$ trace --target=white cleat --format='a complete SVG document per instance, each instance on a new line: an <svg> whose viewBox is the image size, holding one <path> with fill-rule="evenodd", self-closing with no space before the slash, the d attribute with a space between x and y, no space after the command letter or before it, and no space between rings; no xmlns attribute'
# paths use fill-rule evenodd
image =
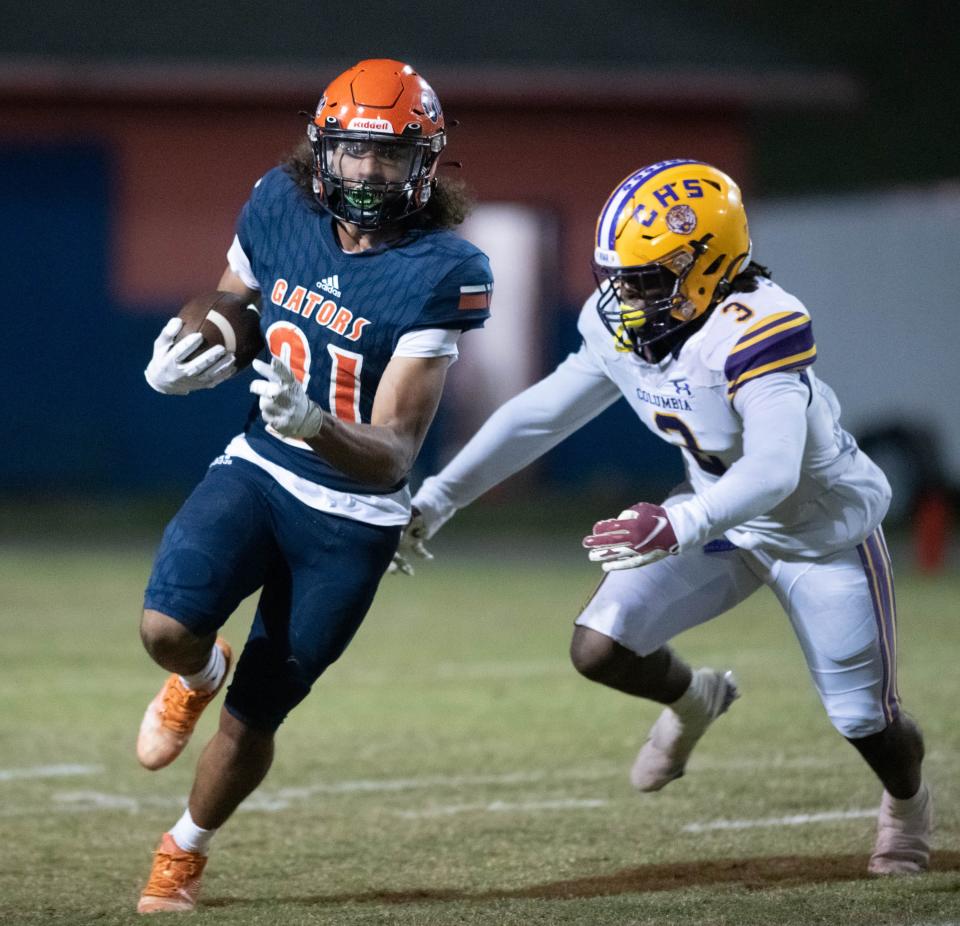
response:
<svg viewBox="0 0 960 926"><path fill-rule="evenodd" d="M665 708L653 726L631 769L630 780L635 789L645 792L656 791L683 775L687 761L695 745L713 721L727 710L739 694L731 672L721 673L708 668L702 668L694 672L690 688L674 706Z"/></svg>
<svg viewBox="0 0 960 926"><path fill-rule="evenodd" d="M906 812L901 805L905 802L896 801L884 790L878 820L878 829L876 843L868 865L868 873L875 875L914 875L924 873L929 867L930 844L933 825L932 795L925 782Z"/></svg>

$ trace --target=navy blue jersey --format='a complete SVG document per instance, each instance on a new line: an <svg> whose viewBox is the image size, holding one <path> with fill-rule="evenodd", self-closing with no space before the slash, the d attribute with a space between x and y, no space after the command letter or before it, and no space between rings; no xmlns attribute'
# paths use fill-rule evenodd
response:
<svg viewBox="0 0 960 926"><path fill-rule="evenodd" d="M309 397L334 416L349 422L369 422L375 393L401 335L421 328L454 328L464 330L481 326L488 317L493 278L486 254L446 229L414 229L389 245L357 253L345 253L340 247L332 218L315 204L281 168L274 168L257 183L237 222L237 237L262 290L261 327L270 352L286 361L307 390ZM311 450L289 444L268 433L257 409L246 428L249 444L264 457L309 480L342 491L367 494L394 492L403 484L384 490L364 485L336 470Z"/></svg>

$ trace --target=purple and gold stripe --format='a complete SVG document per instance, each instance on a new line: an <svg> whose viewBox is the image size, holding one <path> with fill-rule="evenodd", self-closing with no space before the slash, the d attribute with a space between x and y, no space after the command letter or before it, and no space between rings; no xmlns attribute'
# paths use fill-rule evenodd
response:
<svg viewBox="0 0 960 926"><path fill-rule="evenodd" d="M764 374L804 368L815 362L817 352L809 317L801 313L787 312L767 319L745 333L730 352L723 369L728 382L728 397L732 397L742 385Z"/></svg>
<svg viewBox="0 0 960 926"><path fill-rule="evenodd" d="M882 531L879 527L857 548L867 579L877 625L883 673L881 694L884 716L888 723L892 722L899 713L900 701L896 678L896 606L891 562Z"/></svg>
<svg viewBox="0 0 960 926"><path fill-rule="evenodd" d="M794 329L810 322L809 317L802 313L796 312L781 312L763 319L759 322L747 329L745 333L736 343L730 354L734 354L774 335Z"/></svg>
<svg viewBox="0 0 960 926"><path fill-rule="evenodd" d="M602 210L598 221L596 245L611 251L615 248L617 231L621 224L622 213L624 206L630 206L633 195L646 181L660 173L677 165L703 163L697 160L685 159L672 159L653 164L631 174L622 181L609 197Z"/></svg>

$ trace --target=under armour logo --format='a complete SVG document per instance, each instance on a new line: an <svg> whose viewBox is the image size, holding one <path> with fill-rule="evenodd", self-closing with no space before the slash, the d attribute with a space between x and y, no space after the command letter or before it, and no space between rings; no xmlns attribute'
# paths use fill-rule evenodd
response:
<svg viewBox="0 0 960 926"><path fill-rule="evenodd" d="M669 381L674 385L677 395L692 395L691 389L687 381L683 379L678 379Z"/></svg>

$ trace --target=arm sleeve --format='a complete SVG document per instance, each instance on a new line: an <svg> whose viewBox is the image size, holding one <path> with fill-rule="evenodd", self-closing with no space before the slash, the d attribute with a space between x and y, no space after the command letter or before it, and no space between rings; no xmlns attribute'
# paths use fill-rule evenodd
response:
<svg viewBox="0 0 960 926"><path fill-rule="evenodd" d="M458 342L462 332L458 329L446 329L426 328L424 329L415 329L401 336L398 341L393 353L392 357L424 358L444 356L449 357L451 365L459 357Z"/></svg>
<svg viewBox="0 0 960 926"><path fill-rule="evenodd" d="M458 510L551 449L611 405L621 395L618 387L608 378L584 345L578 353L572 354L547 377L516 396L498 409L459 453L438 475L426 479L413 500L413 505L421 511L430 536Z"/></svg>
<svg viewBox="0 0 960 926"><path fill-rule="evenodd" d="M235 235L227 254L227 260L230 268L242 281L250 289L261 290L260 285L253 273L250 262L239 241L239 237Z"/></svg>
<svg viewBox="0 0 960 926"><path fill-rule="evenodd" d="M229 266L250 289L262 289L253 269L256 258L255 241L262 241L270 223L265 204L269 199L269 190L276 186L276 172L271 171L258 179L252 189L249 197L239 213L235 225L235 235L227 256Z"/></svg>
<svg viewBox="0 0 960 926"><path fill-rule="evenodd" d="M743 455L708 489L667 508L682 551L698 545L713 536L768 512L792 493L798 485L807 433L806 410L810 395L808 386L798 374L772 373L745 384L735 392L734 407L743 421Z"/></svg>

